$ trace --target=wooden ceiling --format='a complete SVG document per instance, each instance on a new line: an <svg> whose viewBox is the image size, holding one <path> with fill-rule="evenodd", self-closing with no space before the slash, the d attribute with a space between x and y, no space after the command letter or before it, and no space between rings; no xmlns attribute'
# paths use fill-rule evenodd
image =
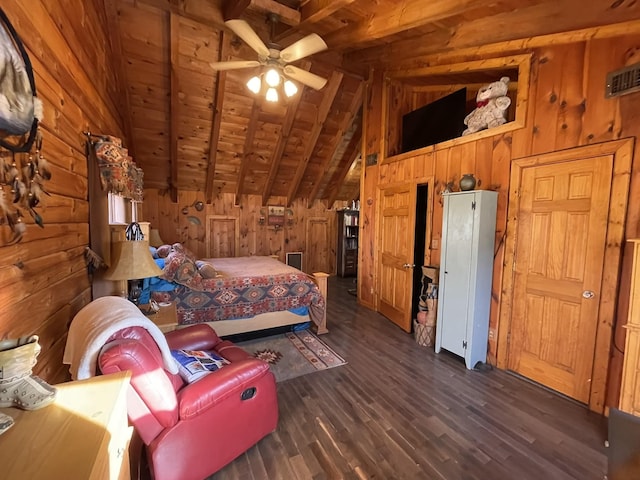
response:
<svg viewBox="0 0 640 480"><path fill-rule="evenodd" d="M271 196L286 197L288 203L299 197L312 201L353 200L359 193L361 128L365 78L370 67L389 68L425 65L425 57L462 50L478 54L489 44L640 19L640 2L633 0L501 0L486 2L474 0L204 0L104 0L115 52L121 52L114 66L120 83L122 121L130 140L128 147L145 173L145 187L169 190L175 198L177 190L203 191L209 203L221 192L235 193L238 203L244 194L261 195L265 205ZM208 65L216 61L256 59L256 54L223 25L226 18L244 18L266 43L272 40L285 47L309 33L319 33L329 46L328 51L302 59L295 64L329 80L319 92L307 87L285 103L269 103L248 91L244 83L255 73L251 69L217 72ZM276 12L281 19L274 33L266 22L267 14ZM419 63L412 58L423 56Z"/></svg>

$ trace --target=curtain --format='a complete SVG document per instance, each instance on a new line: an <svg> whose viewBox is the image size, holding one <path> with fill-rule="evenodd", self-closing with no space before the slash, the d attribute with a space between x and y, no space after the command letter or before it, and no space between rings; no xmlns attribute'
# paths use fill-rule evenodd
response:
<svg viewBox="0 0 640 480"><path fill-rule="evenodd" d="M104 135L102 136L95 136L92 144L99 168L102 189L108 192L118 194L138 202L143 201L143 173L142 169L138 168L132 158L128 154L128 150L123 147L121 139L111 136Z"/></svg>

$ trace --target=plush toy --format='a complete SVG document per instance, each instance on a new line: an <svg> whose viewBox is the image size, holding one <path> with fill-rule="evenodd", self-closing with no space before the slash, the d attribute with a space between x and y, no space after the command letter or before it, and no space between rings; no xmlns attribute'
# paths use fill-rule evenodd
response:
<svg viewBox="0 0 640 480"><path fill-rule="evenodd" d="M463 131L462 135L470 134L481 130L498 126L506 123L505 112L511 103L511 99L507 96L508 89L509 77L502 77L500 80L481 87L477 94L476 101L477 107L470 114L465 117L464 123L468 127Z"/></svg>

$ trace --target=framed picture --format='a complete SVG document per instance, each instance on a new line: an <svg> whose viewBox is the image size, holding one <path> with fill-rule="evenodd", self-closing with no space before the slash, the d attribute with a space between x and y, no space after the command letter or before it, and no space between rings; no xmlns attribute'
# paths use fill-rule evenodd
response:
<svg viewBox="0 0 640 480"><path fill-rule="evenodd" d="M285 212L285 206L268 206L267 225L272 226L276 226L280 227L284 226Z"/></svg>

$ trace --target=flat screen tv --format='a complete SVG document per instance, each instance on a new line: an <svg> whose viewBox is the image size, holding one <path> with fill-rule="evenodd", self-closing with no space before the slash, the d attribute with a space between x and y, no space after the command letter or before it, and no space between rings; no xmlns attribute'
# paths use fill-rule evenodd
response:
<svg viewBox="0 0 640 480"><path fill-rule="evenodd" d="M402 153L418 149L454 138L459 137L465 128L463 121L466 115L466 87L448 95L404 115L402 119Z"/></svg>

